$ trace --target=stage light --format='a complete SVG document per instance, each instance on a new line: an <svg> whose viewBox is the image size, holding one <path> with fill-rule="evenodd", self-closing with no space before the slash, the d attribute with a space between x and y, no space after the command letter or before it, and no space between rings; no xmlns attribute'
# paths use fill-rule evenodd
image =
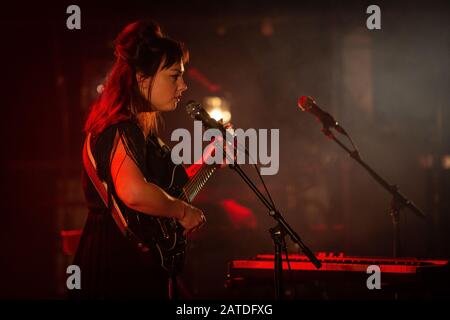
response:
<svg viewBox="0 0 450 320"><path fill-rule="evenodd" d="M230 105L228 101L221 97L214 96L204 97L203 105L205 109L210 115L214 119L218 121L222 120L224 124L228 123L231 119Z"/></svg>
<svg viewBox="0 0 450 320"><path fill-rule="evenodd" d="M450 168L450 155L444 155L442 158L442 168L445 170L449 170Z"/></svg>
<svg viewBox="0 0 450 320"><path fill-rule="evenodd" d="M214 109L209 112L209 113L212 118L218 121L222 119L224 123L228 123L231 118L231 116L230 112L226 111L223 111L219 109Z"/></svg>

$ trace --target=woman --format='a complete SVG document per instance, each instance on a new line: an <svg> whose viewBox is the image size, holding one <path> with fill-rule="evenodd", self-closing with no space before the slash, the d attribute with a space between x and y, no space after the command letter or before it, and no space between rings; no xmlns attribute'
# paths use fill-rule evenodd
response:
<svg viewBox="0 0 450 320"><path fill-rule="evenodd" d="M90 137L90 146L96 165L98 178L107 183L109 201L114 198L125 217L143 215L164 218L174 218L187 234L199 228L205 221L202 211L183 201L171 196L161 188L170 178L172 165L167 154L167 149L156 136L159 113L174 110L187 87L183 79L184 65L188 59L188 53L181 44L164 36L156 22L138 21L125 27L115 40L115 53L116 59L101 95L92 108L85 125L86 134ZM83 174L83 185L89 209L89 213L74 261L81 269L81 289L70 291L76 298L169 298L169 273L162 266L156 254L143 255L120 231L111 214L111 206L105 206L84 169Z"/></svg>

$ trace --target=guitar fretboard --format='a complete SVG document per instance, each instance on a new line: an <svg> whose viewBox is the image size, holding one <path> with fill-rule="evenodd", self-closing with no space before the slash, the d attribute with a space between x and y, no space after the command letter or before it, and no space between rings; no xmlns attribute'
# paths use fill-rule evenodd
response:
<svg viewBox="0 0 450 320"><path fill-rule="evenodd" d="M216 170L216 165L208 165L204 164L187 184L183 189L183 195L179 198L181 198L185 201L190 202L194 199L206 183Z"/></svg>

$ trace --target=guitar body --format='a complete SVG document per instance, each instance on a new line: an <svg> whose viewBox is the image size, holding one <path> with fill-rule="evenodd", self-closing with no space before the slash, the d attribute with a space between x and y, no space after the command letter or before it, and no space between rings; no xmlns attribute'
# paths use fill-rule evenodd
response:
<svg viewBox="0 0 450 320"><path fill-rule="evenodd" d="M129 227L139 238L142 243L151 250L154 248L159 255L161 266L170 273L177 272L182 269L187 245L187 240L184 234L184 229L176 219L172 218L165 218L137 213L128 216L127 220ZM160 186L170 195L189 203L201 189L212 174L216 170L215 166L204 165L194 177L190 181L184 169L181 165L175 165L172 170L171 180L169 184L165 186Z"/></svg>
<svg viewBox="0 0 450 320"><path fill-rule="evenodd" d="M128 228L139 238L139 242L151 250L155 249L159 256L162 267L171 273L181 270L184 262L185 251L187 246L187 239L183 234L185 229L173 218L163 218L135 212L135 213L127 215ZM216 170L216 166L212 165L202 164L196 166L197 170L189 178L183 166L173 164L170 158L170 149L164 146L157 146L156 140L153 146L153 150L148 150L149 158L152 154L150 169L151 168L155 171L150 175L156 177L151 182L156 184L169 194L174 197L191 204L191 202Z"/></svg>
<svg viewBox="0 0 450 320"><path fill-rule="evenodd" d="M187 245L187 238L183 235L184 229L174 218L165 218L153 216L136 212L132 214L127 215L127 220L129 227L139 238L141 243L152 250L156 250L159 255L161 264L163 268L170 272L181 269L184 261L185 250ZM165 186L158 185L171 196L179 198L180 194L184 193L183 188L189 180L183 167L179 165L173 167L172 174L172 178L169 184Z"/></svg>
<svg viewBox="0 0 450 320"><path fill-rule="evenodd" d="M187 242L184 232L184 228L173 218L159 217L141 213L130 209L122 210L123 203L118 203L112 195L112 215L121 232L142 252L151 256L156 251L162 267L172 275L182 269ZM156 184L172 196L186 202L190 203L210 178L217 168L213 165L201 164L190 166L189 177L183 166L172 164L170 149L162 143L158 138L150 140L146 147L147 170L151 171L145 173L145 177L150 177L148 182ZM83 149L83 164L90 179L106 207L108 207L108 189L106 183L100 181L97 175L95 161L90 148L90 134L88 134Z"/></svg>

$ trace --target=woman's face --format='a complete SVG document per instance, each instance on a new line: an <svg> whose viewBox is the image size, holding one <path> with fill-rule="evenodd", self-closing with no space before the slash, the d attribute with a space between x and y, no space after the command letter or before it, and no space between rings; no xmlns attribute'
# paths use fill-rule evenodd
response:
<svg viewBox="0 0 450 320"><path fill-rule="evenodd" d="M166 69L159 68L154 77L142 78L138 73L137 78L141 94L147 101L151 103L152 110L157 111L171 111L175 109L181 98L182 94L187 88L187 86L183 80L184 68L183 62L179 62Z"/></svg>

